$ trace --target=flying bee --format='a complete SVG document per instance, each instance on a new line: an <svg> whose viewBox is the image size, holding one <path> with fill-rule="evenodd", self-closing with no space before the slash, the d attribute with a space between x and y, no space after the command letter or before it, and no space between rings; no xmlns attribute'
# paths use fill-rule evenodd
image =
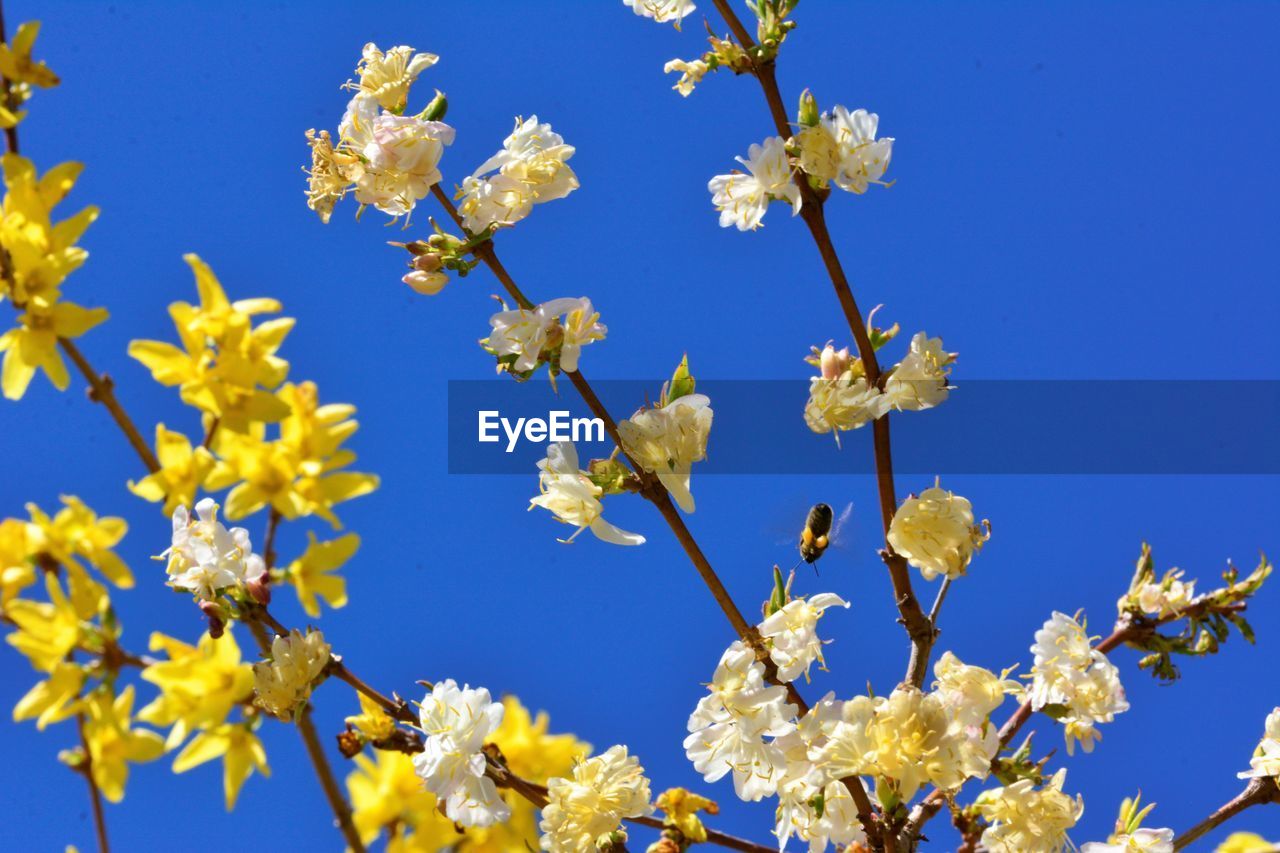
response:
<svg viewBox="0 0 1280 853"><path fill-rule="evenodd" d="M852 513L852 503L848 504L838 519L834 519L833 509L825 503L817 503L810 509L800 536L798 546L801 559L806 563L815 564L839 535Z"/></svg>

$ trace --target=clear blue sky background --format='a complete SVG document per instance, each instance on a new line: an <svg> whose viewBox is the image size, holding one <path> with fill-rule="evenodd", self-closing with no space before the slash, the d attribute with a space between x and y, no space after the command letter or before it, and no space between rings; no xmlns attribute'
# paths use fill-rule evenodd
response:
<svg viewBox="0 0 1280 853"><path fill-rule="evenodd" d="M49 3L7 2L7 20L44 19L39 49L65 84L37 97L21 137L42 170L67 158L88 164L70 204L100 203L104 212L83 241L93 257L66 287L69 298L111 307L112 321L82 341L87 356L117 379L122 400L140 423L195 429L193 416L123 353L130 338L172 338L166 304L195 295L181 253L195 250L212 264L233 297L274 295L299 322L286 347L295 379L316 378L326 398L360 406L359 469L380 473L384 487L341 512L366 543L347 572L352 604L320 622L334 646L372 683L412 695L414 679L450 677L514 694L596 745L630 744L658 786L689 785L723 802L722 827L767 842L772 809L737 803L729 786L702 784L680 749L685 722L732 633L656 514L637 499L610 502L613 519L651 537L642 549L556 544L563 529L525 507L536 478L446 476L445 380L491 376L492 362L477 347L498 283L482 272L428 300L398 284L402 259L383 242L403 237L373 211L358 225L347 205L326 228L304 207L305 129L336 126L362 43L406 43L443 55L416 95L446 89L459 138L442 163L447 182L457 181L495 150L517 114L538 113L574 144L581 191L538 210L498 244L509 269L535 298L590 294L611 332L583 361L593 377L661 379L686 349L699 375L729 378L802 378L808 345L848 335L805 229L776 207L756 235L718 229L704 184L771 131L753 81L718 75L681 100L661 64L702 51L701 12L681 32L634 17L621 3ZM832 199L830 223L863 305L887 304L883 317L942 336L962 356L955 378L1275 378L1279 121L1274 107L1280 6L1258 3L842 3L805 0L778 72L789 104L808 85L824 103L872 108L895 143L892 190ZM954 477L948 482L994 523L996 537L946 603L941 646L991 669L1026 662L1033 632L1053 609L1084 609L1103 633L1144 538L1160 560L1211 583L1228 558L1252 568L1260 548L1279 549L1274 477ZM1093 754L1071 759L1068 788L1087 797L1077 843L1106 836L1121 798L1142 788L1158 825L1186 826L1235 794L1266 714L1276 703L1277 589L1266 589L1252 612L1259 645L1232 640L1216 659L1186 661L1182 682L1163 688L1138 671L1133 651L1116 652L1132 705ZM809 502L855 503L853 549L829 557L819 582L803 575L802 592L836 590L855 604L825 621L830 669L805 692L891 691L907 657L879 560L872 479L835 473L804 478L694 477L699 510L689 523L745 611L754 612ZM115 596L132 646L142 647L151 628L194 639L201 626L147 558L165 548L169 522L123 487L142 472L102 410L38 379L24 402L0 406L7 450L0 511L17 516L28 499L49 507L66 491L131 523L123 551L142 583ZM224 816L217 764L175 778L163 763L136 768L125 802L108 810L111 833L120 850L335 849L340 843L294 732L275 724L265 729L274 777L249 781L234 819ZM83 783L55 762L73 731L0 726L5 765L0 848L39 850L94 846ZM35 680L23 659L0 652L0 706L9 707ZM327 734L355 707L344 687L324 686L315 699ZM1280 808L1236 822L1280 838ZM1036 718L1040 749L1061 748L1059 731ZM283 532L282 553L295 554L307 524ZM287 590L277 614L292 624L304 619ZM1250 418L1250 412L1189 411L1187 418Z"/></svg>

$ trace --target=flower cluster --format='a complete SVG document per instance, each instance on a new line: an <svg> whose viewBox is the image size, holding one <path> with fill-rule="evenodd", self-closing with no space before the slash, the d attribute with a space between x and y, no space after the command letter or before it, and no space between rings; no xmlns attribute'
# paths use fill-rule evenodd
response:
<svg viewBox="0 0 1280 853"><path fill-rule="evenodd" d="M0 105L0 128L9 129L19 124L26 115L25 111L17 110L31 95L31 87L51 88L61 83L58 77L43 61L33 60L32 51L41 26L39 20L21 23L9 41L0 45L0 73L7 82L7 96Z"/></svg>
<svg viewBox="0 0 1280 853"><path fill-rule="evenodd" d="M920 570L923 577L930 582L940 575L952 580L963 576L973 556L989 538L989 525L984 521L981 525L975 524L971 503L966 499L936 486L922 491L919 496L909 496L895 512L887 537L890 546L911 565Z"/></svg>
<svg viewBox="0 0 1280 853"><path fill-rule="evenodd" d="M170 578L169 585L193 593L199 600L212 601L225 590L243 590L249 583L261 579L267 572L262 556L253 553L249 532L239 527L229 529L216 519L218 506L212 498L204 498L196 504L194 519L185 506L179 506L173 511L171 546L158 557L167 561L166 570Z"/></svg>
<svg viewBox="0 0 1280 853"><path fill-rule="evenodd" d="M284 722L292 719L308 701L313 683L322 675L330 660L330 647L319 630L309 630L304 634L295 628L286 636L278 636L272 641L270 659L253 665L255 703Z"/></svg>
<svg viewBox="0 0 1280 853"><path fill-rule="evenodd" d="M527 119L517 118L513 132L504 140L502 149L482 164L463 181L459 195L464 227L473 234L480 234L494 228L512 225L528 216L534 205L563 198L579 187L577 177L567 162L574 154L575 148L564 143L563 138L535 115Z"/></svg>
<svg viewBox="0 0 1280 853"><path fill-rule="evenodd" d="M351 192L360 206L370 205L394 218L409 214L415 206L442 179L438 167L444 147L454 142L454 128L434 119L443 113L443 97L438 97L418 116L404 116L410 86L420 73L439 59L430 53L417 53L409 46L397 46L384 53L374 43L368 43L356 71L360 82L347 82L346 87L355 91L340 122L336 144L328 131L308 130L307 137L313 153L307 204L327 223L337 202Z"/></svg>
<svg viewBox="0 0 1280 853"><path fill-rule="evenodd" d="M39 176L32 161L11 152L2 158L6 191L0 215L0 299L8 298L19 312L16 326L0 335L0 351L5 352L0 386L6 399L22 399L37 369L42 370L57 389L66 390L70 379L59 348L59 340L78 338L109 317L105 308L86 308L62 298L61 288L67 276L83 264L89 253L75 244L99 213L92 205L55 224L51 217L54 207L72 190L83 164L66 162ZM5 59L8 54L0 54L0 67Z"/></svg>
<svg viewBox="0 0 1280 853"><path fill-rule="evenodd" d="M420 727L426 736L425 751L414 756L413 763L427 790L437 797L446 816L463 827L486 827L510 817L510 807L499 795L493 780L486 775L487 763L482 748L489 737L503 721L504 706L492 701L488 690L481 688L459 687L452 679L437 683L424 699L420 709Z"/></svg>
<svg viewBox="0 0 1280 853"><path fill-rule="evenodd" d="M862 360L851 355L847 347L837 351L830 342L821 350L815 347L806 361L819 369L819 375L810 378L810 392L804 413L806 423L812 431L820 434L831 432L839 442L839 432L856 429L892 411L918 411L934 407L946 399L951 389L946 380L956 354L944 352L940 338L928 338L923 331L912 337L907 356L883 375L881 385L872 385L868 380ZM885 334L875 330L877 343L881 346L896 334L896 326Z"/></svg>
<svg viewBox="0 0 1280 853"><path fill-rule="evenodd" d="M1113 721L1115 715L1129 709L1116 666L1101 652L1094 649L1084 626L1075 619L1060 612L1056 612L1035 635L1035 642L1031 649L1034 659L1027 695L1033 710L1047 710L1063 722L1068 753L1072 753L1077 740L1087 753L1101 737L1096 724Z"/></svg>
<svg viewBox="0 0 1280 853"><path fill-rule="evenodd" d="M619 422L618 429L626 453L647 472L654 474L684 512L694 513L695 504L690 487L692 465L706 458L706 449L713 418L710 400L706 395L693 393L691 381L688 393L681 394L671 386L665 388L656 406L639 410L630 418Z"/></svg>
<svg viewBox="0 0 1280 853"><path fill-rule="evenodd" d="M815 662L825 669L821 650L824 644L817 635L817 623L826 609L835 606L847 608L851 605L833 593L821 593L808 598L798 598L791 600L768 616L758 627L760 635L769 645L770 658L777 669L777 677L784 682L793 682L802 675L807 679L810 667Z"/></svg>
<svg viewBox="0 0 1280 853"><path fill-rule="evenodd" d="M788 141L788 146L795 154L798 167L821 188L831 183L843 190L862 195L873 184L888 186L882 179L891 159L894 138L876 138L879 116L862 109L851 112L841 105L835 106L831 113L817 116L816 104L810 105L811 96L807 91L802 99L801 122L802 129Z"/></svg>
<svg viewBox="0 0 1280 853"><path fill-rule="evenodd" d="M624 841L626 836L618 831L622 819L649 815L652 811L650 804L650 783L636 757L628 754L626 746L616 745L599 755L578 763L569 778L552 778L548 783L548 805L543 809L541 849L555 853L577 853L607 846L615 839Z"/></svg>
<svg viewBox="0 0 1280 853"><path fill-rule="evenodd" d="M605 338L608 328L599 322L599 316L588 297L555 299L530 308L508 309L506 305L489 319L491 333L479 342L482 347L497 358L497 371L509 373L520 381L529 378L540 364L546 363L553 379L562 371L577 372L582 347Z"/></svg>

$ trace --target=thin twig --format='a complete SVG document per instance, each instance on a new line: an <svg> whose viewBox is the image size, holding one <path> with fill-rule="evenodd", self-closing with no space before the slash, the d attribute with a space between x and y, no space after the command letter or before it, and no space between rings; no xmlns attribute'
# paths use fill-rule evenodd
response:
<svg viewBox="0 0 1280 853"><path fill-rule="evenodd" d="M1252 778L1244 791L1193 827L1174 839L1174 850L1181 850L1233 817L1253 806L1276 802L1280 802L1280 787L1274 777Z"/></svg>
<svg viewBox="0 0 1280 853"><path fill-rule="evenodd" d="M107 832L102 794L92 771L92 759L85 729L85 714L81 713L76 716L79 735L84 753L82 762L78 769L85 777L89 788L98 845L100 853L109 853L110 847Z"/></svg>
<svg viewBox="0 0 1280 853"><path fill-rule="evenodd" d="M98 374L73 342L66 338L59 338L58 343L83 375L90 387L89 398L105 406L131 446L151 473L159 471L161 467L156 457L116 397L112 380L107 376Z"/></svg>
<svg viewBox="0 0 1280 853"><path fill-rule="evenodd" d="M363 853L365 847L353 823L351 808L338 784L319 740L311 715L311 709L309 705L296 715L295 722L330 806L336 818L338 826L350 849L356 853Z"/></svg>

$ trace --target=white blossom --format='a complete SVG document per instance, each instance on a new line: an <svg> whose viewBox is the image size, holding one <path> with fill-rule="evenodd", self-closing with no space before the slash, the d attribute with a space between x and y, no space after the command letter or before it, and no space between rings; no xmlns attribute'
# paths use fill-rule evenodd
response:
<svg viewBox="0 0 1280 853"><path fill-rule="evenodd" d="M363 167L355 178L355 197L359 203L371 205L391 216L405 215L442 179L438 167L445 146L453 143L454 129L447 124L380 112L377 98L362 91L357 93L350 102L339 128L342 145L363 157Z"/></svg>
<svg viewBox="0 0 1280 853"><path fill-rule="evenodd" d="M210 498L204 498L195 505L196 518L192 519L184 505L176 507L172 516L172 545L158 557L166 560L169 586L190 591L201 599L212 600L221 590L237 586L262 577L266 572L266 566L261 557L253 553L248 530L238 527L229 529L217 521L217 504Z"/></svg>
<svg viewBox="0 0 1280 853"><path fill-rule="evenodd" d="M650 783L636 757L628 755L626 746L615 745L602 754L578 763L573 769L571 778L551 778L547 786L548 804L542 809L541 832L541 848L552 853L579 853L596 849L598 839L617 830L623 819L647 816L653 811L650 802Z"/></svg>
<svg viewBox="0 0 1280 853"><path fill-rule="evenodd" d="M943 351L941 338L928 338L924 332L919 332L912 338L907 356L890 371L884 382L884 402L887 410L891 408L900 411L916 411L931 408L946 400L950 390L946 380L956 354Z"/></svg>
<svg viewBox="0 0 1280 853"><path fill-rule="evenodd" d="M1166 828L1157 829L1149 828L1139 828L1131 832L1114 835L1108 842L1088 842L1080 847L1080 853L1174 853L1174 830Z"/></svg>
<svg viewBox="0 0 1280 853"><path fill-rule="evenodd" d="M823 642L817 635L817 622L827 608L834 606L849 608L849 603L832 593L821 593L807 599L801 598L794 599L764 620L758 627L761 637L770 642L770 658L777 668L777 675L780 680L790 682L803 675L807 678L810 667L815 661L823 665L822 648Z"/></svg>
<svg viewBox="0 0 1280 853"><path fill-rule="evenodd" d="M786 756L787 766L777 788L778 803L774 833L779 842L779 849L783 850L793 835L806 842L811 853L819 853L832 844L841 849L850 844L863 842L865 837L852 796L843 781L834 778L810 759L810 752L826 739L821 732L823 721L838 716L840 703L833 701L833 694L827 694L800 722L797 730L775 740ZM822 803L821 814L815 804L820 798Z"/></svg>
<svg viewBox="0 0 1280 853"><path fill-rule="evenodd" d="M830 116L823 121L834 137L839 149L839 162L834 179L835 184L845 190L858 194L864 193L870 184L883 184L882 178L891 158L893 138L875 139L878 125L878 116L860 108L851 113L845 107L837 105Z"/></svg>
<svg viewBox="0 0 1280 853"><path fill-rule="evenodd" d="M558 355L559 369L572 372L577 370L581 347L605 338L608 328L601 323L588 297L555 299L530 308L519 308L497 312L490 317L491 334L480 342L485 349L498 357L517 356L508 368L519 374L535 368L545 353Z"/></svg>
<svg viewBox="0 0 1280 853"><path fill-rule="evenodd" d="M640 545L646 540L643 536L622 530L603 519L602 489L593 482L585 471L580 470L576 448L570 441L549 444L546 458L538 462L540 495L530 500L530 508L537 506L547 509L555 515L557 520L577 529L565 542L570 542L585 529L589 529L598 539L618 545Z"/></svg>
<svg viewBox="0 0 1280 853"><path fill-rule="evenodd" d="M576 175L566 162L576 153L574 147L564 143L563 138L535 115L526 120L516 119L515 129L505 140L501 150L482 164L462 184L462 199L459 207L465 229L478 234L491 226L508 226L526 217L535 204L563 198L580 186Z"/></svg>
<svg viewBox="0 0 1280 853"><path fill-rule="evenodd" d="M1068 710L1062 719L1068 753L1072 753L1077 740L1087 753L1102 736L1096 729L1097 723L1113 721L1115 715L1129 709L1119 677L1119 670L1102 653L1093 648L1084 627L1074 619L1059 612L1055 612L1037 633L1031 650L1034 656L1032 682L1027 691L1033 710L1039 710L1048 705L1063 705Z"/></svg>
<svg viewBox="0 0 1280 853"><path fill-rule="evenodd" d="M686 394L671 401L661 408L643 409L617 425L625 450L645 470L655 474L680 507L687 513L695 512L695 503L690 490L691 465L704 459L713 416L709 398L701 394Z"/></svg>
<svg viewBox="0 0 1280 853"><path fill-rule="evenodd" d="M794 183L784 141L781 137L771 137L762 144L750 145L747 158L735 158L748 170L745 174L739 171L713 177L708 185L715 206L720 213L720 226L725 227L733 225L742 231L758 229L769 202L775 198L785 200L792 205L793 215L799 212L802 202L799 187Z"/></svg>
<svg viewBox="0 0 1280 853"><path fill-rule="evenodd" d="M1143 612L1159 618L1176 616L1191 605L1195 597L1195 581L1182 582L1182 572L1174 571L1161 581L1152 581L1145 584L1136 592L1135 600Z"/></svg>
<svg viewBox="0 0 1280 853"><path fill-rule="evenodd" d="M754 801L774 794L787 766L786 755L776 740L794 731L797 708L788 702L784 687L764 683L765 669L745 643L737 641L726 650L708 687L710 694L702 699L688 721L689 736L683 741L687 756L707 782L716 782L732 771L737 796L745 800Z"/></svg>
<svg viewBox="0 0 1280 853"><path fill-rule="evenodd" d="M289 721L295 710L309 698L313 682L322 674L330 659L330 648L320 631L312 629L304 634L294 628L287 637L277 636L272 642L270 660L253 664L254 684L257 704L282 720Z"/></svg>
<svg viewBox="0 0 1280 853"><path fill-rule="evenodd" d="M817 434L833 433L838 445L840 432L859 428L884 413L886 409L880 390L867 382L861 360L851 356L848 347L837 350L829 342L820 352L814 347L814 354L806 360L820 368L820 375L811 379L809 396L804 412L806 424Z"/></svg>
<svg viewBox="0 0 1280 853"><path fill-rule="evenodd" d="M697 8L691 0L623 0L624 5L632 9L635 14L652 19L660 24L673 21L678 30L683 19Z"/></svg>
<svg viewBox="0 0 1280 853"><path fill-rule="evenodd" d="M894 551L920 570L925 580L932 580L941 575L954 579L963 576L975 552L980 549L988 537L982 526L975 525L971 502L936 485L904 500L895 513L886 539Z"/></svg>
<svg viewBox="0 0 1280 853"><path fill-rule="evenodd" d="M1238 774L1238 778L1261 778L1265 777L1280 778L1280 707L1276 707L1266 718L1263 737L1260 741L1250 762L1251 769Z"/></svg>
<svg viewBox="0 0 1280 853"><path fill-rule="evenodd" d="M678 92L684 97L688 97L709 70L708 64L700 59L689 60L673 59L664 65L664 73L680 72L682 76L672 88Z"/></svg>
<svg viewBox="0 0 1280 853"><path fill-rule="evenodd" d="M1065 832L1075 825L1083 812L1083 801L1077 796L1074 800L1062 790L1066 774L1065 768L1060 770L1038 790L1031 779L1021 779L1007 786L983 792L977 799L974 807L989 823L981 838L981 843L993 853L1059 853L1069 843Z"/></svg>
<svg viewBox="0 0 1280 853"><path fill-rule="evenodd" d="M429 791L437 796L447 817L463 826L485 827L505 820L510 816L510 807L503 801L493 781L485 775L486 759L481 751L486 741L503 721L504 705L492 701L489 691L483 688L458 687L452 678L438 683L424 699L419 712L421 729L425 735L424 751L413 756L413 766Z"/></svg>

